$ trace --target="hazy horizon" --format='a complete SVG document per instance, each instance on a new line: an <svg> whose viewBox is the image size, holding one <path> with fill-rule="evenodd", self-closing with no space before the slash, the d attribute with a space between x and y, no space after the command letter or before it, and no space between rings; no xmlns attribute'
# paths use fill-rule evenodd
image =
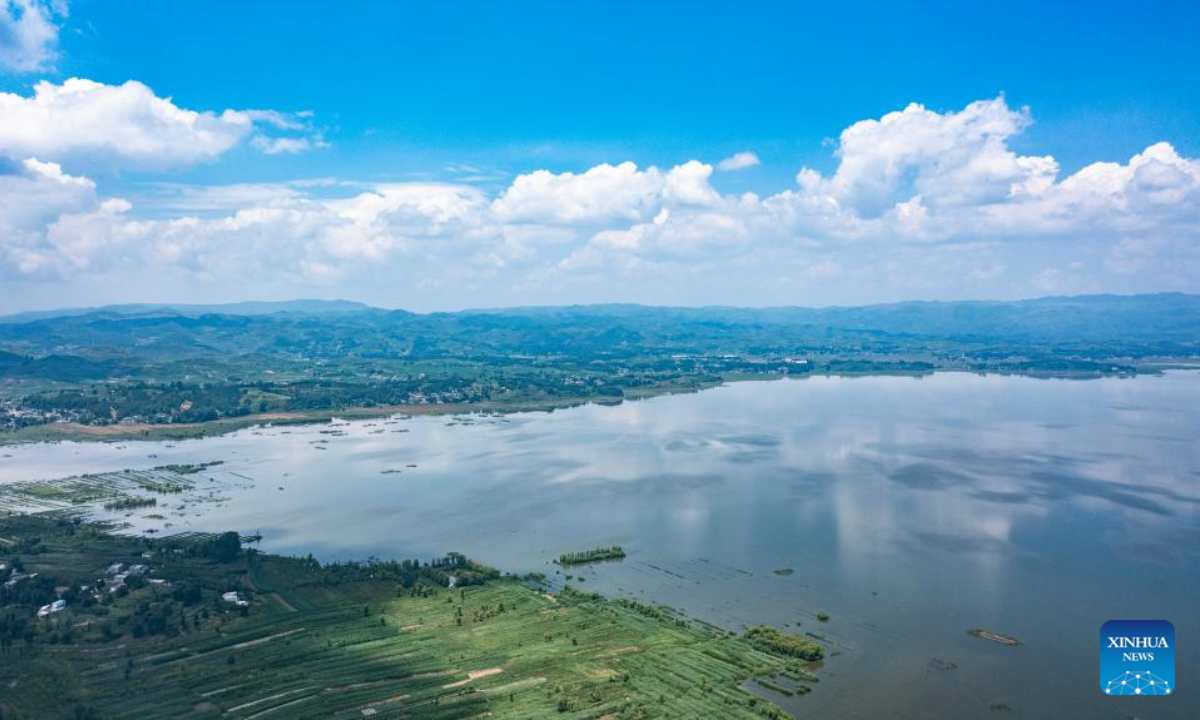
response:
<svg viewBox="0 0 1200 720"><path fill-rule="evenodd" d="M1196 296L1200 294L1174 291L1141 293L1086 293L1055 295L1039 295L1008 300L993 298L967 298L959 300L915 299L875 303L746 305L728 304L659 304L615 301L609 302L476 306L422 310L401 306L379 305L346 297L295 297L272 300L252 298L209 303L205 302L142 301L86 306L54 306L0 313L0 318L27 315L38 315L59 313L103 311L111 308L206 307L316 303L360 305L368 309L426 314L472 312L489 312L526 309L591 308L610 306L624 306L651 309L731 309L744 310L864 308L906 304L1013 303L1061 299L1082 299L1107 297L1132 298L1159 296Z"/></svg>

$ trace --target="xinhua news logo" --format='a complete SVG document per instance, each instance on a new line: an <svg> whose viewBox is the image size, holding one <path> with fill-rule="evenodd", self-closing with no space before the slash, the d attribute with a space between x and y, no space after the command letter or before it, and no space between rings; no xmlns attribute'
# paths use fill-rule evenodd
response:
<svg viewBox="0 0 1200 720"><path fill-rule="evenodd" d="M1112 620L1105 623L1100 630L1100 687L1105 694L1128 696L1169 695L1175 693L1175 629L1171 622L1163 620Z"/></svg>

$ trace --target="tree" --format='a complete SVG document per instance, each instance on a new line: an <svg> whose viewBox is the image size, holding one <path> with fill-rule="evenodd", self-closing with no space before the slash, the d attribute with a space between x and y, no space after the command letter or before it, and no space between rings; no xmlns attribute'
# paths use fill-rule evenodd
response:
<svg viewBox="0 0 1200 720"><path fill-rule="evenodd" d="M237 559L241 552L241 544L239 535L235 532L230 531L223 533L209 545L208 555L218 562L225 563L230 563Z"/></svg>

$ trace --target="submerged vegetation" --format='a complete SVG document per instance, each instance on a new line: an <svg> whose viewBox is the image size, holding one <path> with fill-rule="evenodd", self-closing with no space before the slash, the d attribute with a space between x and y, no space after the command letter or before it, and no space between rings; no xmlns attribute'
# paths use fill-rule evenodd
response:
<svg viewBox="0 0 1200 720"><path fill-rule="evenodd" d="M621 546L612 546L608 547L601 547L581 552L564 553L558 557L558 564L564 566L570 566L604 561L625 559L626 555Z"/></svg>
<svg viewBox="0 0 1200 720"><path fill-rule="evenodd" d="M109 511L130 510L158 506L161 496L178 496L188 492L189 501L199 501L216 497L219 492L233 486L236 476L222 474L219 479L214 475L202 475L197 471L179 472L180 466L166 466L147 470L126 470L117 472L90 474L43 481L25 481L0 484L0 514L7 512L43 512L82 509L86 506L100 506ZM210 463L202 466L185 466L189 468L209 468L218 463Z"/></svg>
<svg viewBox="0 0 1200 720"><path fill-rule="evenodd" d="M703 623L692 623L672 609L569 589L552 596L533 576L521 581L453 553L441 559L329 563L268 555L246 548L236 533L149 538L115 535L105 526L64 516L15 514L0 518L5 557L0 583L0 717L362 718L368 716L418 718L675 718L680 717L787 718L779 708L743 688L751 679L782 677L810 683L816 679L795 664L794 646L756 628L743 639Z"/></svg>

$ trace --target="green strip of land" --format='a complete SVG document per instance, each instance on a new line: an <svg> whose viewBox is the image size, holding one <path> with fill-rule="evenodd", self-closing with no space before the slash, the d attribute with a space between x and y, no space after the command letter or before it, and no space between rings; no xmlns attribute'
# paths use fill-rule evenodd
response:
<svg viewBox="0 0 1200 720"><path fill-rule="evenodd" d="M453 555L433 563L322 564L308 558L284 558L242 549L235 534L152 539L114 534L108 528L67 516L12 514L0 522L0 644L0 718L308 718L404 717L409 718L785 718L782 710L740 688L749 679L776 676L808 678L800 662L757 638L741 638L647 605L568 590L556 594ZM39 619L37 609L61 597L66 606Z"/></svg>

